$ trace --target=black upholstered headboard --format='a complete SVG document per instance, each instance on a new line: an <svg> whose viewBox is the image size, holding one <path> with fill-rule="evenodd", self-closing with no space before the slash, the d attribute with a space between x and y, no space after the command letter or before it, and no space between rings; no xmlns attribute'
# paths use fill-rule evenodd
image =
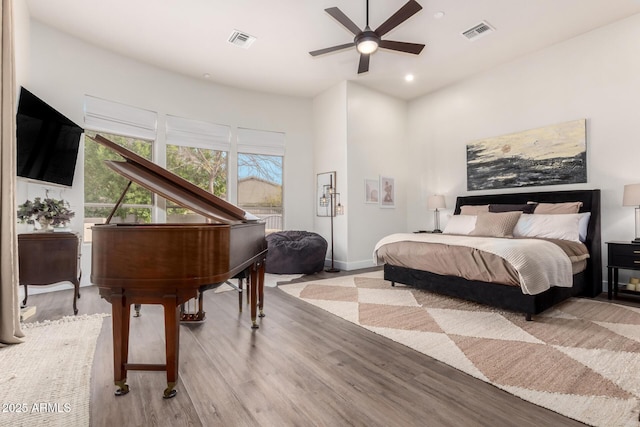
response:
<svg viewBox="0 0 640 427"><path fill-rule="evenodd" d="M580 200L583 204L579 212L591 212L585 243L589 250L590 256L586 271L586 288L584 292L585 296L594 297L602 293L602 254L600 230L600 190L578 190L500 194L461 196L457 198L454 214L459 214L462 205L511 204L524 204L530 201L542 203L576 202Z"/></svg>

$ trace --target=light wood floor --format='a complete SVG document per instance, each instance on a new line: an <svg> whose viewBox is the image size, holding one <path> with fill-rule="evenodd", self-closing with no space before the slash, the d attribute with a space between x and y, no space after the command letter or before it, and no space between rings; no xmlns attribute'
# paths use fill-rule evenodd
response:
<svg viewBox="0 0 640 427"><path fill-rule="evenodd" d="M111 317L106 318L97 345L91 381L91 425L96 426L426 426L578 426L582 424L522 400L404 346L377 335L288 295L276 288L266 288L265 293L265 316L257 330L251 330L248 310L238 314L238 294L234 291L205 294L206 323L198 325L182 326L180 340L180 378L175 399L166 400L161 398L167 380L162 372L130 372L128 380L131 390L129 395L114 397L112 350ZM132 319L130 361L134 363L164 363L162 308L155 306L143 306L143 317ZM53 320L71 314L72 290L29 296L29 305L37 305L37 314L27 321ZM110 305L99 298L96 287L83 287L78 305L80 313L110 312ZM317 279L330 273L321 273L310 278Z"/></svg>

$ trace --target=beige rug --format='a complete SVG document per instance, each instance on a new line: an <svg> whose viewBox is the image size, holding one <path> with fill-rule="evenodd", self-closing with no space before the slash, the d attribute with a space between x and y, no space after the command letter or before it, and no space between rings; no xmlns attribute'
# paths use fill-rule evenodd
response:
<svg viewBox="0 0 640 427"><path fill-rule="evenodd" d="M587 424L598 426L638 426L640 407L640 309L587 299L571 299L537 316L530 322L526 322L522 314L509 313L403 286L392 287L383 280L381 272L278 286L284 291L358 325L403 344L526 400Z"/></svg>
<svg viewBox="0 0 640 427"><path fill-rule="evenodd" d="M26 323L21 326L25 334L24 343L0 348L0 426L89 426L90 377L97 339L106 314L99 315L66 317L60 320L37 323Z"/></svg>

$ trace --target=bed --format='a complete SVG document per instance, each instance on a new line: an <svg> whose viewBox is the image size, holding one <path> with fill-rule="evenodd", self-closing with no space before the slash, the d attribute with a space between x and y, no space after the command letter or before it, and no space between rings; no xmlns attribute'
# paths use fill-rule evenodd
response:
<svg viewBox="0 0 640 427"><path fill-rule="evenodd" d="M601 241L600 232L600 190L571 190L573 191L541 192L464 196L457 198L454 215L460 215L462 207L475 207L490 205L522 205L531 202L550 204L558 204L568 202L580 202L579 213L589 212L588 226L585 222L585 234L580 238L588 252L588 256L579 272L570 272L569 283L561 287L552 285L546 290L532 294L525 292L522 287L481 280L471 280L455 275L440 274L406 265L396 265L388 262L384 262L384 278L393 284L398 283L507 310L524 313L527 320L566 299L575 296L594 297L602 293Z"/></svg>

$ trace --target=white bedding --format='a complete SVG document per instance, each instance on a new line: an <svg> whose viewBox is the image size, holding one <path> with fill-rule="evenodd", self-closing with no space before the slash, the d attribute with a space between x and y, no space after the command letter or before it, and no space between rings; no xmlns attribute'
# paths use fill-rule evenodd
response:
<svg viewBox="0 0 640 427"><path fill-rule="evenodd" d="M550 242L533 239L512 239L485 237L476 237L422 233L398 233L384 237L376 244L373 254L374 262L378 265L382 262L378 257L377 253L380 248L387 244L405 241L435 243L457 246L465 246L490 253L502 258L518 272L522 293L534 295L544 292L552 286L571 287L573 282L571 260L561 248Z"/></svg>

